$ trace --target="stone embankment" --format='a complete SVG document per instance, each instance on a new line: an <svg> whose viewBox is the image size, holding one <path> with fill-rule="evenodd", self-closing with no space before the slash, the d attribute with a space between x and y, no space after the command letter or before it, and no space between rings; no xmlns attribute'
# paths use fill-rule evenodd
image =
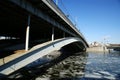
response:
<svg viewBox="0 0 120 80"><path fill-rule="evenodd" d="M93 47L87 48L87 52L109 52L110 50L105 47L101 46L103 47Z"/></svg>

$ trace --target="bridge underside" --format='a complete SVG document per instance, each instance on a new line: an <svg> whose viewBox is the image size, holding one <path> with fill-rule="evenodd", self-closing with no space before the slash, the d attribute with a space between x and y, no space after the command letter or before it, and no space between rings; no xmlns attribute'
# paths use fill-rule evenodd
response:
<svg viewBox="0 0 120 80"><path fill-rule="evenodd" d="M13 51L18 50L25 49L26 30L29 21L27 20L29 19L28 17L30 14L30 22L29 41L29 48L30 48L38 44L48 41L50 41L52 37L52 31L54 27L54 39L57 39L65 37L71 37L75 36L80 38L82 39L73 29L69 27L67 23L66 23L57 15L40 0L35 0L37 1L31 0L27 1L33 3L30 5L34 6L41 11L41 17L36 14L33 13L28 11L27 8L31 7L26 3L18 0L18 3L27 7L22 8L22 5L21 7L9 1L13 1L11 0L1 0L0 3L0 27L1 25L0 34L0 38L6 37L5 38L5 39L0 40L0 53L2 53L1 56L2 57L9 55L8 53L14 54L13 53ZM45 17L45 19L42 18ZM50 22L51 20L52 22L52 23ZM40 6L37 6L38 5ZM47 18L49 19L46 19ZM84 45L84 42L83 43Z"/></svg>
<svg viewBox="0 0 120 80"><path fill-rule="evenodd" d="M9 2L9 1L5 0L7 1L2 0L1 2L0 0L0 27L1 25L0 34L0 38L5 37L5 39L0 40L0 49L1 57L7 56L8 55L8 51L12 53L16 50L23 49L25 48L26 30L26 29L28 25L28 18L29 14L31 15L30 20L30 30L29 34L30 32L29 41L29 48L30 48L36 45L37 44L44 43L42 42L50 41L51 39L52 33L52 29L54 26L54 39L57 39L65 37L69 37L72 36L59 28L50 23L39 17L35 15L30 13L24 9L14 4ZM47 13L44 11L48 11L49 12L50 16L54 17L55 16L57 20L57 16L53 14L49 11L47 9L44 5L44 8L46 8L46 10L43 11L45 15ZM7 48L13 47L17 45L21 45L22 43L22 46L18 47L14 48L16 49L10 49L10 50ZM43 4L42 2L41 5Z"/></svg>
<svg viewBox="0 0 120 80"><path fill-rule="evenodd" d="M29 13L23 9L14 5L8 3L7 5L7 1L4 5L1 0L0 11L1 11L0 14L0 23L1 27L0 32L0 36L14 37L24 40L26 35L26 28L28 24L28 17ZM30 25L30 39L33 40L42 39L46 39L50 40L51 38L52 27L55 27L55 26L47 22L39 17L39 18L35 15L31 14ZM55 30L55 38L60 38L64 36L60 34L64 34L62 33L64 32L56 27ZM66 36L68 35L67 33Z"/></svg>

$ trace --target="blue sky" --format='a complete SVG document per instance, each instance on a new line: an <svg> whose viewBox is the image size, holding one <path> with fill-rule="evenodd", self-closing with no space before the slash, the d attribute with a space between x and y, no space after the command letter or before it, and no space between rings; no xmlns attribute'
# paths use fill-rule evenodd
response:
<svg viewBox="0 0 120 80"><path fill-rule="evenodd" d="M104 38L106 42L111 43L119 43L120 45L120 0L58 0L58 5L63 11L66 15L69 15L69 18L74 22L72 23L77 24L77 28L82 32L89 44L90 43L96 41L100 42L104 42Z"/></svg>

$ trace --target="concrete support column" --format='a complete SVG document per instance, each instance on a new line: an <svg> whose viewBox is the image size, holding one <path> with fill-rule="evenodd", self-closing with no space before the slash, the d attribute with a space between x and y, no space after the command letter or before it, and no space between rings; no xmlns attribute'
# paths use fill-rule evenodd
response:
<svg viewBox="0 0 120 80"><path fill-rule="evenodd" d="M29 43L29 35L30 23L30 15L28 15L28 24L26 30L26 41L25 46L25 50L28 51Z"/></svg>
<svg viewBox="0 0 120 80"><path fill-rule="evenodd" d="M54 41L54 27L52 27L52 41Z"/></svg>
<svg viewBox="0 0 120 80"><path fill-rule="evenodd" d="M63 38L65 38L65 32L63 32Z"/></svg>

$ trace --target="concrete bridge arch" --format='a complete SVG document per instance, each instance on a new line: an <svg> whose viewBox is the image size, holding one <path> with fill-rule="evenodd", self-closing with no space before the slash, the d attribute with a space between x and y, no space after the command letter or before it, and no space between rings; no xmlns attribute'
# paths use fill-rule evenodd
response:
<svg viewBox="0 0 120 80"><path fill-rule="evenodd" d="M1 66L0 67L0 75L1 73L0 77L7 76L16 71L22 68L35 61L46 55L47 55L53 51L58 50L63 50L68 49L66 50L73 49L71 50L70 51L74 50L77 51L84 51L85 46L86 48L85 44L81 44L82 42L83 41L78 38L72 37L69 38L64 38L56 40L52 42L52 41L38 45L37 45L32 48L27 52L23 55L19 56L12 60ZM79 42L80 44L80 45L78 44Z"/></svg>

